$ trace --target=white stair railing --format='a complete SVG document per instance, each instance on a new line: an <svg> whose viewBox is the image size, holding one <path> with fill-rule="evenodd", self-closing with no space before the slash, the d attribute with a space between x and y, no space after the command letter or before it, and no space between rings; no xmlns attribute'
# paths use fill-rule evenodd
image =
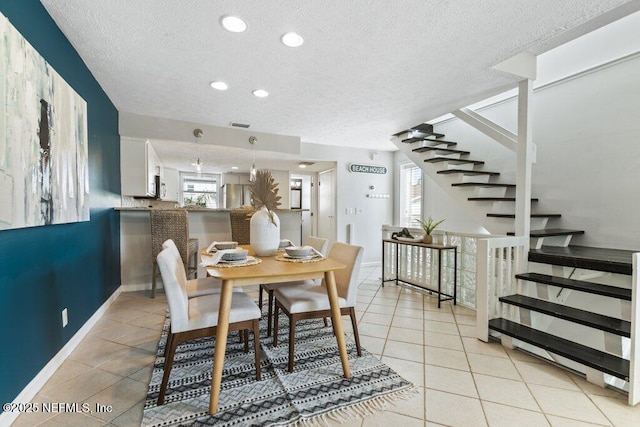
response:
<svg viewBox="0 0 640 427"><path fill-rule="evenodd" d="M483 239L490 239L513 238L483 234L464 233L440 230L436 230L433 234L436 241L441 242L445 239L447 244L456 245L458 261L457 276L457 303L470 308L476 308L477 280L478 259L476 255L478 242ZM423 248L414 248L400 245L400 261L398 265L398 277L401 281L418 285L432 282L431 278L436 277L438 265L430 259L431 254ZM446 251L443 255L443 267L442 284L445 292L451 293L453 284L453 252ZM385 266L383 280L391 280L396 278L395 252L396 246L387 244L383 246ZM382 230L382 238L387 239L391 238L392 233L401 231L403 227L383 225ZM409 232L416 237L425 233L421 228L408 228Z"/></svg>
<svg viewBox="0 0 640 427"><path fill-rule="evenodd" d="M518 292L518 282L514 275L526 272L527 266L527 256L529 248L529 237L498 237L481 239L477 241L476 297L477 301L476 315L477 327L477 338L483 341L488 341L489 336L488 321L494 318L502 317L501 306L498 299L502 296Z"/></svg>
<svg viewBox="0 0 640 427"><path fill-rule="evenodd" d="M640 329L638 323L640 320L640 273L639 269L640 253L633 253L632 291L631 310L630 362L629 383L629 397L628 404L633 405L640 403Z"/></svg>

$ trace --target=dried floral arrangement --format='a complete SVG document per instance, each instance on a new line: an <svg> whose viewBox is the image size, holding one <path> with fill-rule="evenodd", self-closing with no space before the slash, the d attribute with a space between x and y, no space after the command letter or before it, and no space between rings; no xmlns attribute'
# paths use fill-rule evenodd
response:
<svg viewBox="0 0 640 427"><path fill-rule="evenodd" d="M271 222L275 224L272 213L272 211L280 205L281 196L277 195L279 189L272 176L270 170L262 169L256 172L256 179L250 186L250 191L253 198L253 204L256 210L266 207L269 212Z"/></svg>

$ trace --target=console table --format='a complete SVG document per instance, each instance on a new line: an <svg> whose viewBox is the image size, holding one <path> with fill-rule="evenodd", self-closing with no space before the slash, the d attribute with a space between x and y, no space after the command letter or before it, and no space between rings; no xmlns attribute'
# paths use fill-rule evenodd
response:
<svg viewBox="0 0 640 427"><path fill-rule="evenodd" d="M438 295L438 309L443 301L453 300L454 305L456 304L457 288L457 245L424 244L420 242L402 241L394 239L382 239L382 287L387 282L394 281L396 284L403 283L419 287L431 292L436 292ZM431 289L426 286L401 280L399 274L400 253L399 248L400 245L413 246L426 248L437 252L438 263L437 286L437 290ZM453 295L447 294L442 292L442 251L452 250L454 255L454 276ZM396 246L395 255L395 270L396 274L394 279L385 280L385 244L391 244Z"/></svg>

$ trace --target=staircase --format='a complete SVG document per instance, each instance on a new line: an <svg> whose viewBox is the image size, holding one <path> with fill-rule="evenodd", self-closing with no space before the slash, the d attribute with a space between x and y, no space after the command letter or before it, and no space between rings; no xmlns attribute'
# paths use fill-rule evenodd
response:
<svg viewBox="0 0 640 427"><path fill-rule="evenodd" d="M491 234L513 234L515 184L499 182L500 172L483 170L484 160L468 158L472 152L456 148L457 142L445 140L443 134L434 132L432 125L424 123L394 134L397 147L418 165L422 164L421 169L450 194L464 205L476 204L468 209ZM569 246L572 236L584 234L583 230L563 229L549 226L549 221L560 218L562 214L534 212L538 198L532 198L531 231L531 248L540 249L542 245ZM450 191L451 187L459 191Z"/></svg>
<svg viewBox="0 0 640 427"><path fill-rule="evenodd" d="M499 338L505 346L524 350L586 376L587 380L604 387L611 386L629 392L629 405L640 403L640 332L633 327L640 315L640 304L632 289L640 287L638 274L634 272L634 251L570 246L571 237L584 234L583 230L564 229L549 225L562 216L558 213L537 212L535 208L539 198L532 198L531 228L528 255L528 268L524 271L519 270L518 255L528 242L520 237L518 247L503 243L488 243L507 239L487 239L484 249L478 248L479 265L485 263L486 270L479 271L477 278L478 339L488 340L489 335ZM492 234L513 235L515 183L500 182L500 172L484 170L484 160L469 157L472 152L456 148L458 143L444 139L445 135L434 132L432 125L422 124L396 134L396 145L433 180L462 205Z"/></svg>
<svg viewBox="0 0 640 427"><path fill-rule="evenodd" d="M515 275L519 283L519 291L499 296L501 316L489 320L488 329L499 335L509 347L514 339L523 348L561 365L585 374L589 381L603 386L610 385L629 392L631 361L630 340L632 336L632 294L631 283L633 251L579 247L557 248L545 247L540 250L529 251L529 272ZM598 282L565 277L566 273L570 276L594 277ZM546 274L530 270L551 270L557 274Z"/></svg>

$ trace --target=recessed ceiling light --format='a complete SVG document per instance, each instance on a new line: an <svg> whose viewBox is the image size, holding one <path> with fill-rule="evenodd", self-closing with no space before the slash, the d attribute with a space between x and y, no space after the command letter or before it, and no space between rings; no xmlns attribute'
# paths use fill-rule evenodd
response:
<svg viewBox="0 0 640 427"><path fill-rule="evenodd" d="M235 33L243 32L247 29L247 25L245 21L238 17L234 16L223 16L221 20L222 26L227 30L231 32L237 32Z"/></svg>
<svg viewBox="0 0 640 427"><path fill-rule="evenodd" d="M299 168L305 168L308 166L305 164L300 163L299 166Z"/></svg>
<svg viewBox="0 0 640 427"><path fill-rule="evenodd" d="M304 42L304 39L298 34L294 32L291 32L284 34L281 38L282 43L287 46L290 47L297 47L301 46Z"/></svg>
<svg viewBox="0 0 640 427"><path fill-rule="evenodd" d="M237 166L232 166L231 169L233 170L237 170L240 168Z"/></svg>
<svg viewBox="0 0 640 427"><path fill-rule="evenodd" d="M228 85L225 82L221 81L212 81L210 84L210 86L214 89L218 90L223 91L228 89Z"/></svg>
<svg viewBox="0 0 640 427"><path fill-rule="evenodd" d="M254 96L258 97L263 98L267 97L269 94L266 90L262 89L257 89L252 92Z"/></svg>

